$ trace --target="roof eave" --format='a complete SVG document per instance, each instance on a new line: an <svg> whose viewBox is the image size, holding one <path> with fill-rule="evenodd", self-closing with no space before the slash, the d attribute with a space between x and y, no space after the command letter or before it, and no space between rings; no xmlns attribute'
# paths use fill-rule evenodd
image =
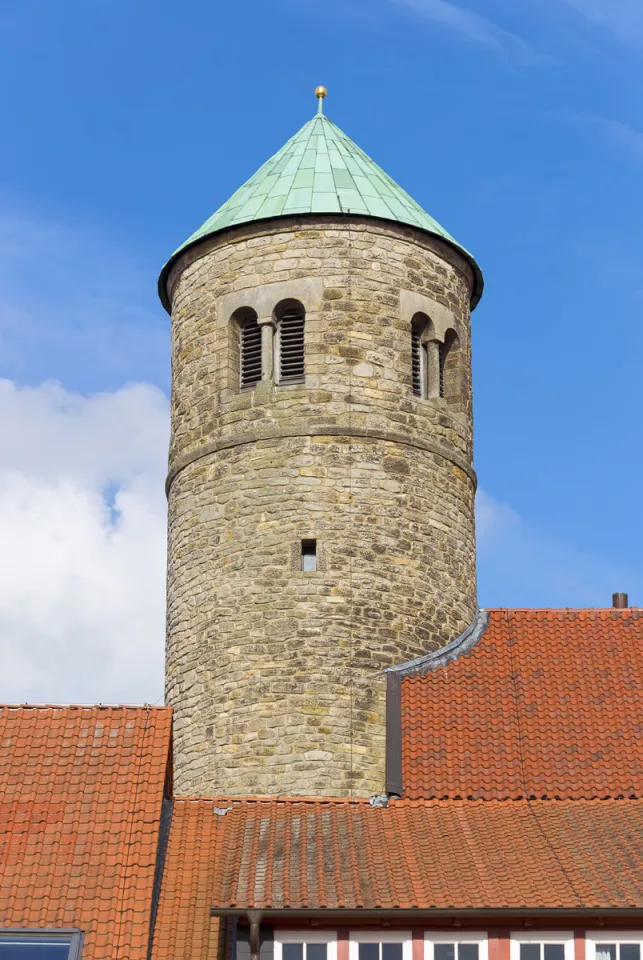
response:
<svg viewBox="0 0 643 960"><path fill-rule="evenodd" d="M614 919L635 918L640 921L643 907L587 907L580 905L572 907L511 907L423 908L419 907L409 908L281 908L254 906L242 907L210 907L210 917L246 917L249 913L261 915L261 919L284 920L292 918L317 920L324 919L338 921L385 919L403 921L457 918L465 920L531 918L548 920L578 918Z"/></svg>
<svg viewBox="0 0 643 960"><path fill-rule="evenodd" d="M450 247L467 261L473 273L474 283L469 304L472 312L481 300L484 287L484 279L480 268L472 255L455 241L438 233L413 224L407 224L398 220L353 213L344 215L340 212L319 212L285 214L233 224L220 230L216 230L187 242L174 253L162 268L158 282L158 294L165 311L171 315L171 305L167 287L168 278L172 268L181 255L216 236L222 236L237 229L256 224L263 224L278 220L289 219L329 217L375 221L394 224L412 229L436 238Z"/></svg>

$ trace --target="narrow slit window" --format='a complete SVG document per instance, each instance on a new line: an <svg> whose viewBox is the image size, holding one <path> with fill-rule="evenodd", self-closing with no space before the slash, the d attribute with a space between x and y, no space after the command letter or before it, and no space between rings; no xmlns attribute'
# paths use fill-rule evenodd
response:
<svg viewBox="0 0 643 960"><path fill-rule="evenodd" d="M429 398L429 347L434 337L434 329L432 321L425 314L419 313L412 318L411 327L412 367L411 371L412 377L412 394L421 398Z"/></svg>
<svg viewBox="0 0 643 960"><path fill-rule="evenodd" d="M304 333L305 325L304 310L299 306L285 308L279 319L278 334L279 383L283 384L303 382L305 378Z"/></svg>
<svg viewBox="0 0 643 960"><path fill-rule="evenodd" d="M245 321L241 329L241 388L254 387L262 378L262 340L261 329L255 317Z"/></svg>
<svg viewBox="0 0 643 960"><path fill-rule="evenodd" d="M313 539L302 540L301 548L302 568L303 572L313 572L317 570L317 541Z"/></svg>
<svg viewBox="0 0 643 960"><path fill-rule="evenodd" d="M448 350L444 343L440 343L439 348L439 397L444 399L445 393L445 367Z"/></svg>

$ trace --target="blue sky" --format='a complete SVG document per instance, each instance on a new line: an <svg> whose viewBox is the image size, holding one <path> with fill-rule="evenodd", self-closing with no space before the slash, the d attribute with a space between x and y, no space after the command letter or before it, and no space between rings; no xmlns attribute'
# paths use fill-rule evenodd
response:
<svg viewBox="0 0 643 960"><path fill-rule="evenodd" d="M473 316L476 462L481 484L479 578L483 606L608 606L612 590L629 590L633 602L643 602L640 401L643 289L643 102L641 95L643 7L638 0L361 0L247 0L243 3L153 0L5 0L0 9L0 84L4 92L0 176L0 376L12 382L11 403L25 402L18 419L26 436L41 434L23 410L47 410L62 430L94 416L93 395L102 393L117 411L130 401L135 411L122 427L151 416L157 445L144 465L102 457L100 476L83 471L63 478L93 500L102 545L114 537L114 494L161 476L168 381L169 329L155 292L157 273L169 254L314 113L316 84L329 87L326 113L476 256L485 274L486 295ZM12 462L6 451L0 474L21 475L41 491L60 481L41 463ZM0 592L0 622L13 601ZM130 383L140 383L146 394L122 392ZM112 449L96 427L96 448ZM163 523L161 500L154 501L159 526ZM149 546L138 543L133 555L142 558ZM51 552L55 531L40 547ZM41 385L53 379L64 393Z"/></svg>

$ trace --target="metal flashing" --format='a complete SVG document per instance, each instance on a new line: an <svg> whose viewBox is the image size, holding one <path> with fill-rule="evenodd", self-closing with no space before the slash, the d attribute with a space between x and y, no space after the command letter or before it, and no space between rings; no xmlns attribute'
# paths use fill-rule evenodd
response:
<svg viewBox="0 0 643 960"><path fill-rule="evenodd" d="M422 675L443 666L470 652L484 634L489 624L489 614L480 608L469 627L454 640L442 648L402 664L386 669L385 673L405 676Z"/></svg>

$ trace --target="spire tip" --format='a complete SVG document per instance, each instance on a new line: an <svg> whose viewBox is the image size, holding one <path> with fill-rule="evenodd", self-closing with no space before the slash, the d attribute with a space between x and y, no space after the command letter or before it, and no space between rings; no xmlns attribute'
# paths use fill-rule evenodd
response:
<svg viewBox="0 0 643 960"><path fill-rule="evenodd" d="M321 115L323 114L323 100L327 95L327 89L323 86L318 86L315 90L315 95L318 99L318 114Z"/></svg>

